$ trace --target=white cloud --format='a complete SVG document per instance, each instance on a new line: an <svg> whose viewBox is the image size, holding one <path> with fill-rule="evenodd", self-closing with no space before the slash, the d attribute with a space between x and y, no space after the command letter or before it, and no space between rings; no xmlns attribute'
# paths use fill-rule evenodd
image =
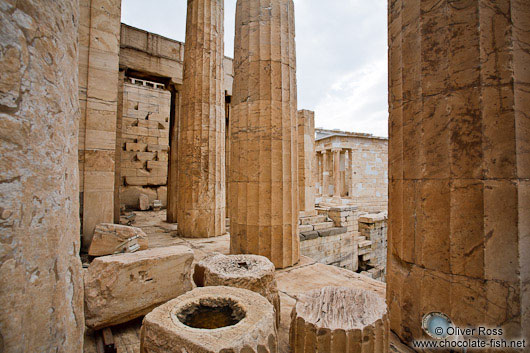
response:
<svg viewBox="0 0 530 353"><path fill-rule="evenodd" d="M387 45L387 0L294 0L296 15L298 105L300 109L311 109L316 111L317 125L328 128L339 128L345 130L374 133L372 134L387 136L387 69L386 65ZM130 25L181 41L185 39L186 0L122 0L122 21ZM225 55L233 57L233 47L236 0L225 0Z"/></svg>
<svg viewBox="0 0 530 353"><path fill-rule="evenodd" d="M316 106L316 126L350 131L370 133L379 136L387 136L388 126L387 98L386 94L387 86L387 60L379 60L354 71L346 73L332 84L330 88Z"/></svg>

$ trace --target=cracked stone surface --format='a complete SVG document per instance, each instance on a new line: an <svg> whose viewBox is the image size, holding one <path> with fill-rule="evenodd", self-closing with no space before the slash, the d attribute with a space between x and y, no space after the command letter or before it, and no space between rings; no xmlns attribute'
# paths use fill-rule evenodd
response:
<svg viewBox="0 0 530 353"><path fill-rule="evenodd" d="M176 347L190 353L270 353L277 352L277 332L273 307L263 296L248 290L231 287L216 286L210 287L197 288L155 309L145 317L141 331L141 353L164 353L172 350ZM197 307L204 307L213 308L228 304L234 309L232 313L233 317L237 323L230 325L216 328L204 329L192 327L184 323L186 315L192 314Z"/></svg>
<svg viewBox="0 0 530 353"><path fill-rule="evenodd" d="M192 289L191 274L191 268L193 260L193 252L190 248L183 246L172 246L147 250L139 252L99 257L92 262L85 274L85 307L86 325L93 329L97 329L126 322L146 314L156 307Z"/></svg>

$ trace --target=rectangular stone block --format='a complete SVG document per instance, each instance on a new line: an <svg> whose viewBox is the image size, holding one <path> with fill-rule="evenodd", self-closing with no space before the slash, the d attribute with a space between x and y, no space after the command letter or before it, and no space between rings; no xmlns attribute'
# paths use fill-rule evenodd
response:
<svg viewBox="0 0 530 353"><path fill-rule="evenodd" d="M191 276L191 267L194 257L192 249L182 246L172 246L174 247L159 248L132 253L101 257L97 258L92 262L85 275L85 313L86 325L94 330L123 323L145 315L154 308L192 289Z"/></svg>

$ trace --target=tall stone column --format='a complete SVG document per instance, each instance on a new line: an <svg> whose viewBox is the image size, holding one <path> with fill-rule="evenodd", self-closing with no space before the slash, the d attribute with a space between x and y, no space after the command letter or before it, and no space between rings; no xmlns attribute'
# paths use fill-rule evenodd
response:
<svg viewBox="0 0 530 353"><path fill-rule="evenodd" d="M318 168L318 174L319 186L319 190L317 190L318 195L322 196L323 194L323 162L322 153L318 152L317 151L316 156Z"/></svg>
<svg viewBox="0 0 530 353"><path fill-rule="evenodd" d="M327 168L328 166L328 152L327 150L323 150L322 152L321 150L322 158L322 171L323 187L322 196L329 196L329 172Z"/></svg>
<svg viewBox="0 0 530 353"><path fill-rule="evenodd" d="M347 193L347 197L350 198L351 196L352 173L352 167L351 154L349 149L345 149L345 190Z"/></svg>
<svg viewBox="0 0 530 353"><path fill-rule="evenodd" d="M236 14L233 113L231 120L231 201L231 252L256 254L266 256L279 268L290 267L299 261L298 208L297 111L294 5L292 0L238 0Z"/></svg>
<svg viewBox="0 0 530 353"><path fill-rule="evenodd" d="M340 157L341 149L334 149L332 150L333 156L333 169L334 167L333 176L333 182L334 186L333 197L334 201L340 201L341 196L340 177Z"/></svg>
<svg viewBox="0 0 530 353"><path fill-rule="evenodd" d="M299 194L300 216L307 216L316 215L315 204L315 182L313 178L313 171L316 166L314 163L315 149L314 111L300 110L298 113L298 168Z"/></svg>
<svg viewBox="0 0 530 353"><path fill-rule="evenodd" d="M172 87L171 94L171 106L170 135L169 133L170 145L168 171L167 212L166 222L170 223L177 223L178 197L178 141L180 120L181 104L181 91L176 87Z"/></svg>
<svg viewBox="0 0 530 353"><path fill-rule="evenodd" d="M82 352L83 345L84 323L82 267L78 254L80 250L78 140L79 111L77 50L78 46L79 2L74 0L38 1L0 1L0 77L0 306L0 352Z"/></svg>
<svg viewBox="0 0 530 353"><path fill-rule="evenodd" d="M530 298L528 291L530 280L530 132L529 65L530 2L522 0L487 1L483 0L455 1L396 0L389 2L389 80L390 124L389 167L390 184L387 300L390 312L391 329L406 343L425 337L421 327L422 317L429 312L440 311L448 315L458 327L503 327L505 337L530 337Z"/></svg>
<svg viewBox="0 0 530 353"><path fill-rule="evenodd" d="M219 236L225 234L226 203L225 198L225 136L224 93L222 89L224 48L224 0L188 0L186 35L186 44L184 56L184 72L178 147L178 201L177 212L178 232L181 236L201 238Z"/></svg>

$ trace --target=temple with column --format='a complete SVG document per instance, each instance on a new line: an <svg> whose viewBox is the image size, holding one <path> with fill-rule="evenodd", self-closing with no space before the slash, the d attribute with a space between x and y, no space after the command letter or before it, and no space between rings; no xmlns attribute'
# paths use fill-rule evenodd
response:
<svg viewBox="0 0 530 353"><path fill-rule="evenodd" d="M0 0L0 352L285 353L340 353L432 352L420 343L500 341L502 352L527 352L530 335L530 118L530 43L530 3L525 0L483 0L388 0L389 138L314 128L314 113L298 106L296 70L295 4L293 0L237 0L234 59L224 57L224 0L187 0L185 44L121 24L121 0ZM489 328L464 338L452 334L448 328ZM480 351L498 352L493 345Z"/></svg>

